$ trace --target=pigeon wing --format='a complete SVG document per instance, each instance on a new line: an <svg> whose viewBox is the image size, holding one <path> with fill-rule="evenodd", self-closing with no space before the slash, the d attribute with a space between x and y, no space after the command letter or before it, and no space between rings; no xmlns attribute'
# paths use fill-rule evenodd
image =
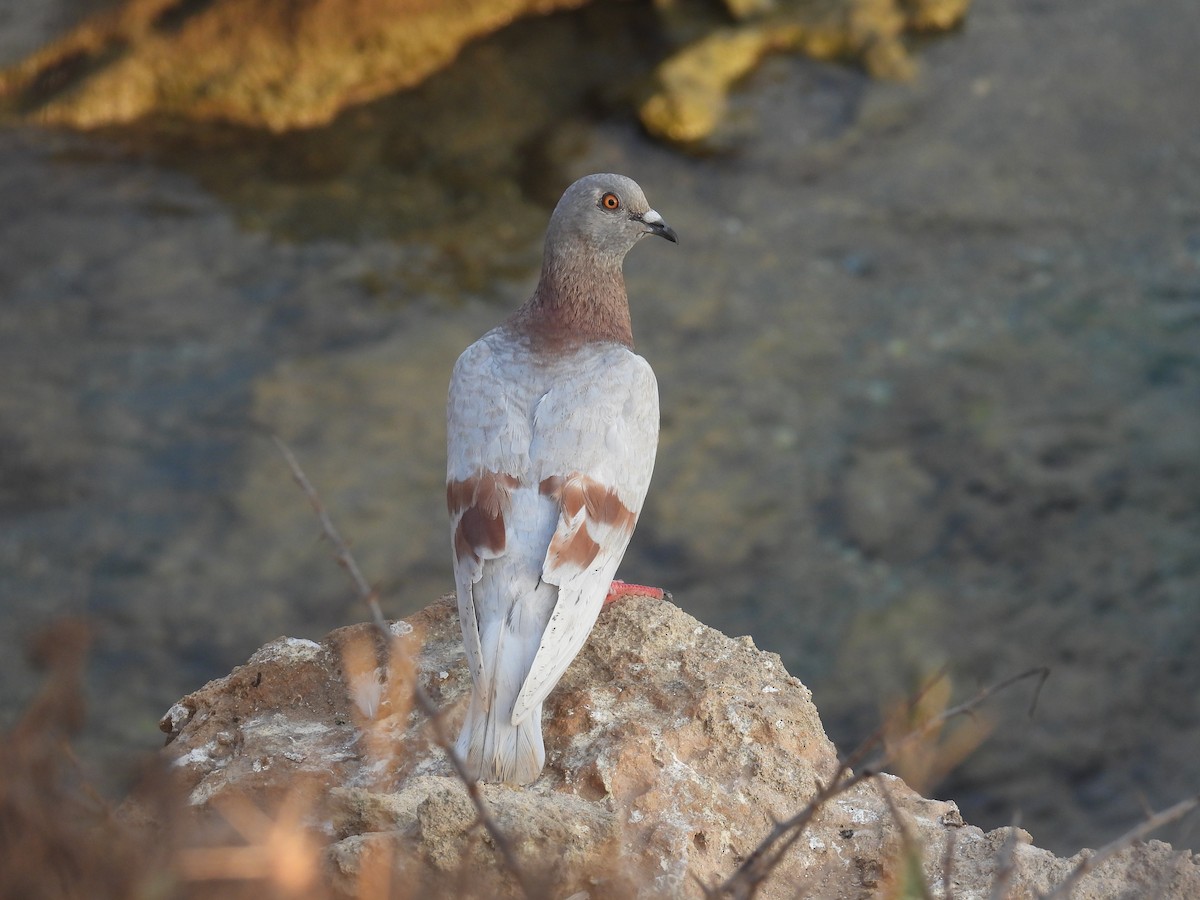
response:
<svg viewBox="0 0 1200 900"><path fill-rule="evenodd" d="M626 348L609 345L549 390L536 405L530 455L541 493L559 504L559 520L543 561L542 581L559 586L558 598L512 712L514 724L540 705L582 647L600 611L614 575L628 545L649 486L657 447L659 420L657 384L649 363Z"/></svg>
<svg viewBox="0 0 1200 900"><path fill-rule="evenodd" d="M447 410L447 503L451 521L455 580L465 651L473 678L480 679L483 673L480 614L473 591L482 574L484 561L501 557L507 547L512 492L519 487L518 474L529 468L530 421L510 402L511 380L505 376L506 353L497 352L499 336L493 331L466 349L457 362L450 383Z"/></svg>

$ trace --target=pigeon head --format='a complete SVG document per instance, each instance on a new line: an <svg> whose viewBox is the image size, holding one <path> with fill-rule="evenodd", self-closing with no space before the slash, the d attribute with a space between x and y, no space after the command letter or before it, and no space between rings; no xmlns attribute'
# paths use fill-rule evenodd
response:
<svg viewBox="0 0 1200 900"><path fill-rule="evenodd" d="M632 179L616 174L593 174L580 179L567 188L553 212L546 238L546 256L555 256L564 252L589 256L601 261L620 262L631 247L644 235L653 234L677 243L677 235L665 222L660 214L651 208L641 188Z"/></svg>
<svg viewBox="0 0 1200 900"><path fill-rule="evenodd" d="M541 277L533 295L505 324L538 351L559 352L593 342L614 342L633 347L631 320L622 270L624 255L645 234L655 234L677 243L676 234L649 205L640 187L632 179L616 174L592 174L577 181L566 190L554 210L547 231Z"/></svg>

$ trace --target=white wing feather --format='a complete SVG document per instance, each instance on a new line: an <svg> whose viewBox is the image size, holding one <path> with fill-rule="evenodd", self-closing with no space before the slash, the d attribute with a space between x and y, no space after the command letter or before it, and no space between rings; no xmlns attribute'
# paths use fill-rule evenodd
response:
<svg viewBox="0 0 1200 900"><path fill-rule="evenodd" d="M611 490L634 518L639 514L649 486L657 448L659 417L657 382L646 360L622 348L619 354L607 354L598 371L584 371L561 389L554 389L538 404L531 458L541 478L578 474ZM591 517L586 507L569 517L565 509L555 534L565 535L585 524L599 551L586 567L555 559L549 548L543 565L542 580L559 587L557 601L513 710L514 722L541 704L582 647L598 615L632 534L632 520L626 528Z"/></svg>
<svg viewBox="0 0 1200 900"><path fill-rule="evenodd" d="M491 332L466 349L455 364L450 384L447 409L447 482L467 480L482 471L518 476L529 468L528 449L531 439L529 419L512 400L510 388L511 376L506 374L505 367L510 361L508 354L495 352L496 332ZM454 560L456 590L466 655L473 677L479 680L483 671L480 619L474 596L474 586L481 578L485 560L456 556ZM451 523L452 534L459 524L455 518Z"/></svg>

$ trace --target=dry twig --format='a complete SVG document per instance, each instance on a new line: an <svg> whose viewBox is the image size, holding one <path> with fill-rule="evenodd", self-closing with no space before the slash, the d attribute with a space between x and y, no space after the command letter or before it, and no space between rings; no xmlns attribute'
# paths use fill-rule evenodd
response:
<svg viewBox="0 0 1200 900"><path fill-rule="evenodd" d="M920 721L909 731L890 741L886 724L882 725L847 757L841 760L831 780L826 784L818 784L817 793L805 807L792 817L776 824L733 874L720 885L705 887L706 897L750 900L826 803L873 776L913 742L924 738L957 716L973 715L976 708L996 693L1021 681L1035 676L1039 678L1030 712L1035 708L1038 694L1049 673L1046 667L1036 667L982 689L970 699ZM943 669L907 701L908 711L914 710L931 687L946 675ZM868 766L863 763L876 748L882 748Z"/></svg>
<svg viewBox="0 0 1200 900"><path fill-rule="evenodd" d="M883 780L878 780L876 784L887 805L890 814L900 832L904 856L904 875L903 888L900 896L911 897L913 887L919 892L922 900L933 900L932 893L920 866L921 854L920 842L897 806L891 791Z"/></svg>
<svg viewBox="0 0 1200 900"><path fill-rule="evenodd" d="M956 847L957 832L952 830L948 832L943 860L942 873L943 895L944 900L954 900L953 890L954 854Z"/></svg>
<svg viewBox="0 0 1200 900"><path fill-rule="evenodd" d="M1008 887L1015 870L1015 850L1019 837L1019 827L1020 815L1016 814L1005 836L1005 840L997 857L997 864L989 894L989 900L1003 900L1007 897Z"/></svg>
<svg viewBox="0 0 1200 900"><path fill-rule="evenodd" d="M511 842L495 821L483 797L478 781L469 773L446 732L442 712L421 685L414 672L412 687L414 699L419 708L428 716L435 743L445 752L456 774L463 784L475 808L478 820L487 832L509 871L527 898L541 897L541 893L521 865ZM319 495L288 446L276 435L273 440L287 462L293 478L302 489L318 517L325 537L333 547L336 561L350 576L361 597L369 606L374 624L382 636L389 653L395 648L396 639L385 621L378 599L378 593L366 581L347 544L338 532Z"/></svg>
<svg viewBox="0 0 1200 900"><path fill-rule="evenodd" d="M350 576L361 597L366 601L371 611L373 622L387 640L392 636L383 617L376 591L368 584L350 550L338 531L314 487L305 474L295 456L285 442L277 436L273 436L273 440L288 464L293 478L304 492L319 520L325 537L333 547L336 561Z"/></svg>
<svg viewBox="0 0 1200 900"><path fill-rule="evenodd" d="M311 896L312 889L319 876L319 857L314 838L304 821L311 804L309 792L303 787L288 792L274 817L268 816L244 796L217 796L213 805L246 843L238 845L191 847L182 850L176 865L183 879L195 882L241 880L266 882L276 895L283 897Z"/></svg>

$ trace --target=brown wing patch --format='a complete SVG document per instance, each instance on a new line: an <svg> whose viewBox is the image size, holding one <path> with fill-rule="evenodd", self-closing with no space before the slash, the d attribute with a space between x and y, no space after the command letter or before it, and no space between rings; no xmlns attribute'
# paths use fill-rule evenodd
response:
<svg viewBox="0 0 1200 900"><path fill-rule="evenodd" d="M570 565L583 569L590 565L599 552L599 546L591 537L585 524L581 524L577 529L564 535L556 533L548 549L548 557L553 560L555 566Z"/></svg>
<svg viewBox="0 0 1200 900"><path fill-rule="evenodd" d="M457 518L454 534L454 546L457 559L462 560L469 556L478 562L483 554L494 557L503 553L506 544L504 515L509 511L511 491L520 485L515 476L491 472L482 472L472 478L448 481L447 486L447 506L452 519Z"/></svg>
<svg viewBox="0 0 1200 900"><path fill-rule="evenodd" d="M567 518L574 518L582 508L586 508L588 519L598 523L608 524L620 528L632 530L636 523L637 515L625 506L614 489L580 473L568 476L552 476L545 479L538 485L540 493L557 501Z"/></svg>
<svg viewBox="0 0 1200 900"><path fill-rule="evenodd" d="M622 503L615 490L584 475L576 473L568 476L550 476L539 484L540 493L553 499L559 504L564 520L568 522L575 519L581 510L585 511L585 521L579 523L577 527L565 529L560 526L548 548L548 558L553 559L556 565L568 564L582 568L589 566L599 552L599 546L588 530L589 523L610 525L618 529L632 531L636 523L636 514Z"/></svg>

